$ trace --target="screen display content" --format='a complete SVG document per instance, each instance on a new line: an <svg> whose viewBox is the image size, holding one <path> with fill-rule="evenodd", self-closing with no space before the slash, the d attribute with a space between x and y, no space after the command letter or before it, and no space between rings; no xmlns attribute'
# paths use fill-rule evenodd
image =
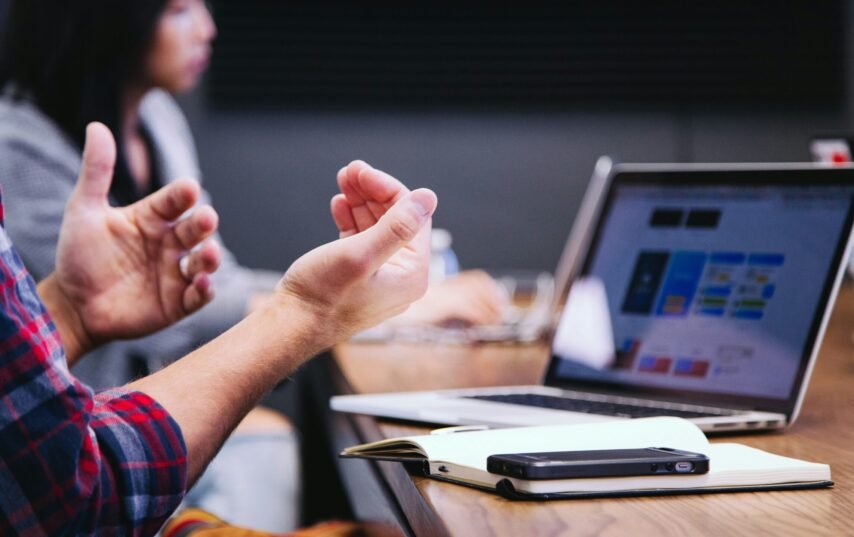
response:
<svg viewBox="0 0 854 537"><path fill-rule="evenodd" d="M767 186L687 186L681 185L614 185L580 279L572 287L555 335L554 353L561 359L553 372L559 378L777 399L788 398L801 364L840 243L849 233L847 225L854 187Z"/></svg>

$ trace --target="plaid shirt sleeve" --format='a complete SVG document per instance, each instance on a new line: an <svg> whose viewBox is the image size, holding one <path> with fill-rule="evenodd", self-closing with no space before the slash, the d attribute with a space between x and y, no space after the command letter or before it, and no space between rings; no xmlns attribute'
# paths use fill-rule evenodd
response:
<svg viewBox="0 0 854 537"><path fill-rule="evenodd" d="M35 285L12 246L2 225L2 203L0 199L0 384L0 535L34 536L67 534L138 535L154 534L181 501L186 487L186 448L178 425L152 398L137 392L114 390L96 395L69 373L64 352L52 320L36 293Z"/></svg>

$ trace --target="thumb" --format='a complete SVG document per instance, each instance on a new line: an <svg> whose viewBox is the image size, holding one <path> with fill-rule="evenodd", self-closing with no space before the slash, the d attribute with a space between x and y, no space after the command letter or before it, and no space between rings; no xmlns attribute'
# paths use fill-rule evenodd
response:
<svg viewBox="0 0 854 537"><path fill-rule="evenodd" d="M105 201L108 195L113 175L116 158L116 146L115 141L109 129L101 123L93 122L88 125L86 131L86 138L80 175L74 192L73 197L85 202Z"/></svg>
<svg viewBox="0 0 854 537"><path fill-rule="evenodd" d="M408 194L396 202L380 219L374 226L350 238L355 242L360 242L357 246L364 254L372 271L376 270L401 248L411 242L425 226L437 207L437 195L429 189L418 189ZM429 245L425 243L425 248L429 249Z"/></svg>

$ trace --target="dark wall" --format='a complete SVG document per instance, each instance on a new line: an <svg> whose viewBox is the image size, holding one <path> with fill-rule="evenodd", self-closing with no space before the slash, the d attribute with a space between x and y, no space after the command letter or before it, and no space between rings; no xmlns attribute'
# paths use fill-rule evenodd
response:
<svg viewBox="0 0 854 537"><path fill-rule="evenodd" d="M812 135L853 131L851 83L844 107L831 112L778 110L708 109L695 105L676 110L609 109L601 105L554 111L498 112L448 110L351 112L317 111L214 111L202 90L182 100L196 133L206 184L222 217L222 232L227 244L244 264L284 270L299 254L335 237L327 205L335 190L335 174L342 165L359 157L401 178L407 184L434 188L441 202L434 224L452 230L457 253L465 267L553 269L596 158L605 153L623 161L808 161L807 144ZM846 79L854 72L848 53ZM851 28L850 6L845 20Z"/></svg>
<svg viewBox="0 0 854 537"><path fill-rule="evenodd" d="M522 1L468 0L315 0L311 1L211 0L220 30L209 95L214 105L228 109L266 106L315 108L413 107L438 109L456 106L535 108L597 104L647 106L728 104L800 107L806 103L830 105L844 100L842 60L845 0L719 0L638 2L634 0L530 0Z"/></svg>

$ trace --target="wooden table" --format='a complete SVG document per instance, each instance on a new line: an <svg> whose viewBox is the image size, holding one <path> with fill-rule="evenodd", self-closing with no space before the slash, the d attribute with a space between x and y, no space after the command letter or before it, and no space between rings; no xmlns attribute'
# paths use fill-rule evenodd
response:
<svg viewBox="0 0 854 537"><path fill-rule="evenodd" d="M345 488L358 518L380 520L391 533L424 536L579 536L794 535L854 535L854 368L854 288L846 283L838 299L800 417L792 427L784 432L715 436L712 441L735 441L783 455L831 464L835 487L827 490L716 494L647 498L513 502L491 494L410 474L399 463L344 460L338 462ZM332 369L339 392L371 392L534 383L540 378L548 358L545 346L492 345L480 346L382 345L348 344L337 349ZM351 443L426 432L425 428L368 417L331 413L334 450Z"/></svg>

